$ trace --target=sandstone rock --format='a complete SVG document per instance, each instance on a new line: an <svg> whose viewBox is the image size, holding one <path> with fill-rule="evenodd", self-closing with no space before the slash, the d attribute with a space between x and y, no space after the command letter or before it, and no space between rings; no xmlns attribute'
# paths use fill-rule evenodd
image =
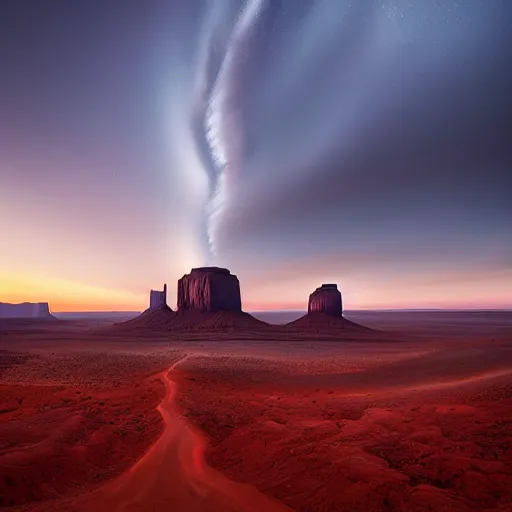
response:
<svg viewBox="0 0 512 512"><path fill-rule="evenodd" d="M241 312L241 304L240 285L237 276L232 274L228 269L216 267L201 267L192 269L190 273L183 276L178 282L178 311L186 311L190 310L206 312L225 311Z"/></svg>
<svg viewBox="0 0 512 512"><path fill-rule="evenodd" d="M166 300L167 296L167 286L165 283L164 286L163 291L154 290L150 290L150 302L149 309L159 309L164 308L167 304Z"/></svg>
<svg viewBox="0 0 512 512"><path fill-rule="evenodd" d="M318 288L309 296L308 313L324 313L336 317L342 317L342 298L336 284L322 284L322 286Z"/></svg>
<svg viewBox="0 0 512 512"><path fill-rule="evenodd" d="M50 312L48 302L32 303L25 302L25 303L16 304L6 303L0 303L0 318L9 319L20 319L27 318L38 319L53 318Z"/></svg>
<svg viewBox="0 0 512 512"><path fill-rule="evenodd" d="M318 288L309 296L308 310L307 314L285 325L288 327L303 329L316 333L316 335L333 334L340 339L351 337L358 338L372 336L372 340L377 335L377 331L355 323L347 319L342 316L342 298L336 284L323 284Z"/></svg>

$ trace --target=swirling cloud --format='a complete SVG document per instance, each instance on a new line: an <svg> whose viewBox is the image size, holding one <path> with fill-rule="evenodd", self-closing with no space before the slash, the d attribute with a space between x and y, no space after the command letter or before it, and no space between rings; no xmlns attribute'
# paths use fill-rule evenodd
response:
<svg viewBox="0 0 512 512"><path fill-rule="evenodd" d="M210 192L206 210L206 228L209 246L213 256L216 252L216 233L229 192L242 168L244 153L244 126L240 104L244 93L242 89L244 85L241 73L249 52L259 16L267 4L267 0L250 0L239 10L230 27L225 22L234 15L229 3L224 4L224 9L214 6L207 17L198 73L199 106L198 111L203 124L203 131L197 134L206 141L210 159Z"/></svg>
<svg viewBox="0 0 512 512"><path fill-rule="evenodd" d="M468 199L479 189L488 216L505 208L500 188L488 187L489 181L505 180L504 169L510 164L504 133L509 106L500 102L511 80L503 70L511 52L503 15L510 10L504 3L491 4L481 1L428 3L322 0L307 5L295 2L249 2L220 29L220 23L210 25L212 33L222 33L222 49L214 67L211 58L203 68L214 69L205 115L206 125L204 132L214 169L208 213L208 232L211 245L225 257L241 243L259 245L262 237L281 236L282 230L306 232L316 223L324 226L316 231L316 238L336 237L336 231L358 230L358 223L375 221L374 228L381 230L385 218L393 235L409 229L407 217L416 219L429 237L437 229L458 229L457 211L468 210L468 220L473 216ZM400 217L404 207L411 214Z"/></svg>

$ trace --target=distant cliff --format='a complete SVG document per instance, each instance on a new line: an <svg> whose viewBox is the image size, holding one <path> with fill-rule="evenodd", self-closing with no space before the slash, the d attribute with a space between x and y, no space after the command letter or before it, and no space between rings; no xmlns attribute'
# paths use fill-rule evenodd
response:
<svg viewBox="0 0 512 512"><path fill-rule="evenodd" d="M28 302L17 304L6 303L0 302L0 318L9 319L21 319L25 318L38 319L54 319L50 312L48 303L44 302L36 303L28 303Z"/></svg>
<svg viewBox="0 0 512 512"><path fill-rule="evenodd" d="M178 311L183 311L192 310L206 312L227 311L240 312L242 309L241 304L240 285L237 276L230 273L228 269L216 267L201 267L192 269L190 273L183 276L178 282Z"/></svg>

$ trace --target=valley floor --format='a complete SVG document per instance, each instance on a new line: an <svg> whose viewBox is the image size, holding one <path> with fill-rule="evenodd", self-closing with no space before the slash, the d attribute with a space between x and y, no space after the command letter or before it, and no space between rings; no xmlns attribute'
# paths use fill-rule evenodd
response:
<svg viewBox="0 0 512 512"><path fill-rule="evenodd" d="M437 322L408 336L406 321L399 327L401 341L321 341L298 339L255 339L230 333L152 338L99 336L90 326L63 322L57 326L0 332L0 507L9 510L101 510L86 499L129 475L168 429L171 421L195 433L192 441L205 447L206 462L221 473L210 472L197 461L193 470L179 465L181 488L187 477L194 480L183 504L182 510L224 510L218 493L241 493L232 510L255 510L248 501L258 501L257 490L290 509L303 512L340 511L512 511L512 335L508 326L501 330L492 324L492 335L485 335L485 324L479 316L477 329L469 316L464 322ZM140 490L137 507L124 503L124 510L168 510L175 492L171 485L160 493ZM167 395L162 374L176 385L170 415L176 409L176 418L164 422L158 407ZM204 489L208 479L222 479L226 481ZM229 482L243 482L247 487L232 486ZM167 448L162 456L175 458Z"/></svg>

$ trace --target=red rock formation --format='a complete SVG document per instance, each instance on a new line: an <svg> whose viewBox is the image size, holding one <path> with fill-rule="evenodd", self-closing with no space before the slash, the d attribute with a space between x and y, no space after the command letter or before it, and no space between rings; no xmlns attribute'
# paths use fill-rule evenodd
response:
<svg viewBox="0 0 512 512"><path fill-rule="evenodd" d="M256 331L263 329L268 329L269 325L242 311L241 304L240 287L238 278L226 269L215 267L202 267L193 269L178 281L178 305L177 312L172 312L168 306L150 308L133 320L115 325L116 329L128 329L144 331L192 331L196 330L205 331L233 331L237 330Z"/></svg>
<svg viewBox="0 0 512 512"><path fill-rule="evenodd" d="M159 309L164 308L167 304L166 300L167 296L167 286L165 283L164 286L163 291L154 290L150 290L150 302L149 309Z"/></svg>
<svg viewBox="0 0 512 512"><path fill-rule="evenodd" d="M322 284L321 288L318 288L309 296L308 313L324 313L331 316L338 317L342 317L342 300L341 293L339 292L336 284Z"/></svg>
<svg viewBox="0 0 512 512"><path fill-rule="evenodd" d="M203 267L192 269L191 273L183 276L178 282L178 312L192 310L206 312L225 311L242 312L241 304L240 287L238 278L227 269L216 267Z"/></svg>
<svg viewBox="0 0 512 512"><path fill-rule="evenodd" d="M304 329L318 333L323 332L331 332L342 337L345 335L362 335L364 336L373 335L377 332L350 321L342 316L342 298L336 284L323 284L318 288L309 296L308 310L307 314L285 325L288 327Z"/></svg>

